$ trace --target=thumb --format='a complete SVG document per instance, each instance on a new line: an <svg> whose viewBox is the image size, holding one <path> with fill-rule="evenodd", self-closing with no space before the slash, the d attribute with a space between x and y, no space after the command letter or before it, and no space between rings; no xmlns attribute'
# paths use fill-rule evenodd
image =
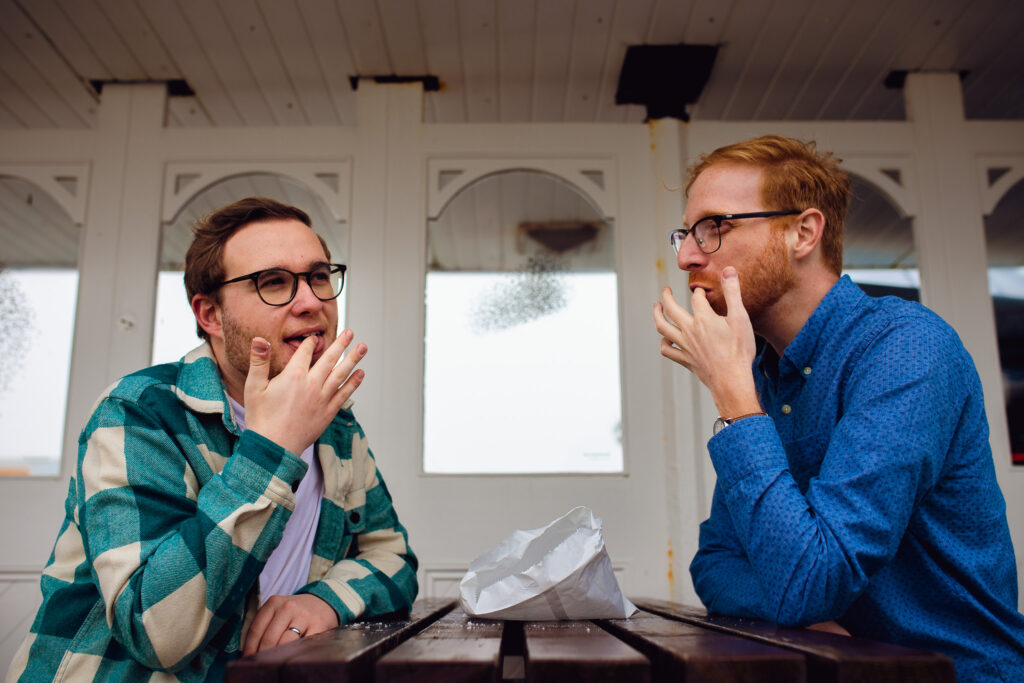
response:
<svg viewBox="0 0 1024 683"><path fill-rule="evenodd" d="M245 391L258 390L265 386L269 380L270 350L270 343L262 337L254 337L251 342L250 353L250 363L245 385Z"/></svg>
<svg viewBox="0 0 1024 683"><path fill-rule="evenodd" d="M723 288L723 292L727 308L727 316L731 318L740 317L746 317L746 311L743 305L738 275L734 266L728 266L723 269L721 281Z"/></svg>

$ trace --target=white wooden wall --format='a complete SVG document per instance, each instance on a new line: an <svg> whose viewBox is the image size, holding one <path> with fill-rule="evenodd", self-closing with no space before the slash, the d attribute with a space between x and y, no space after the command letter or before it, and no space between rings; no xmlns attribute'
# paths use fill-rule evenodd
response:
<svg viewBox="0 0 1024 683"><path fill-rule="evenodd" d="M357 396L356 411L369 436L421 560L423 595L450 593L466 563L513 528L543 524L582 498L605 517L607 544L627 593L695 601L686 567L696 547L696 528L708 508L714 476L704 449L715 411L706 393L684 372L661 360L648 312L663 285L684 286L666 245L665 234L682 219L682 196L666 188L678 187L689 159L722 144L769 131L815 139L888 194L913 219L924 301L955 326L978 365L986 393L996 469L1006 497L1020 568L1024 545L1024 470L1011 468L992 311L988 297L982 216L1013 183L986 184L988 166L1011 167L1010 179L1024 175L1024 122L964 121L956 74L911 74L906 85L908 121L893 123L681 123L669 120L639 125L423 125L420 86L360 84L357 127L169 129L162 126L166 102L161 86L105 87L97 128L85 131L0 131L0 173L31 179L50 193L83 225L79 262L80 280L61 479L0 480L0 543L0 670L5 668L36 607L38 573L49 554L59 523L77 436L99 391L117 377L149 364L161 217L186 198L175 193L174 174L197 172L214 182L227 167L301 175L320 165L351 170L338 191L312 186L350 229L348 297L348 323L372 350L363 364L369 377ZM488 166L496 158L551 169L587 159L605 164L614 180L607 199L615 207L626 474L586 477L441 477L424 475L420 466L425 225L437 161ZM71 173L79 180L77 193L66 193L51 179ZM902 186L880 172L900 168ZM470 506L490 512L470 516Z"/></svg>

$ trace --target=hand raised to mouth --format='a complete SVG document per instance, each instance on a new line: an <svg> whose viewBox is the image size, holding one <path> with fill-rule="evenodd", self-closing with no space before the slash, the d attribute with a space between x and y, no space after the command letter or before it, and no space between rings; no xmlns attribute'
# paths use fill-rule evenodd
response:
<svg viewBox="0 0 1024 683"><path fill-rule="evenodd" d="M656 329L661 336L661 354L693 372L703 384L709 388L721 415L733 416L760 411L751 369L756 349L751 323L742 302L739 279L734 268L730 266L723 271L722 285L724 297L728 305L728 315L722 316L714 312L702 288L695 287L691 298L692 314L679 305L668 288L663 291L662 301L654 305L653 315Z"/></svg>
<svg viewBox="0 0 1024 683"><path fill-rule="evenodd" d="M337 413L363 380L365 372L353 369L367 351L366 344L358 343L342 360L342 355L353 339L352 330L344 330L316 362L312 363L313 352L322 337L313 334L305 338L280 374L269 380L270 343L261 337L255 337L251 342L249 371L244 385L244 400L247 427L298 456L320 436Z"/></svg>

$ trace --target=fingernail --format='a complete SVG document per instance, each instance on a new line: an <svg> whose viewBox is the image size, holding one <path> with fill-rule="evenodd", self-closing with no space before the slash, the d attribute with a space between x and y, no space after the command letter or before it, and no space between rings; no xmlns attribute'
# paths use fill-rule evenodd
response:
<svg viewBox="0 0 1024 683"><path fill-rule="evenodd" d="M730 279L735 278L737 274L735 268L730 266L724 269L722 275L723 279Z"/></svg>
<svg viewBox="0 0 1024 683"><path fill-rule="evenodd" d="M252 342L252 351L258 355L264 355L268 353L270 349L270 343L261 338L254 338Z"/></svg>

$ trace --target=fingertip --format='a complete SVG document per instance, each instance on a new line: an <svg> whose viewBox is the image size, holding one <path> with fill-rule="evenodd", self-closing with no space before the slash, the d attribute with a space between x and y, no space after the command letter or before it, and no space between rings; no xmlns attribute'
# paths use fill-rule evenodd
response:
<svg viewBox="0 0 1024 683"><path fill-rule="evenodd" d="M723 269L722 274L723 280L733 280L737 278L737 272L734 266L728 266Z"/></svg>
<svg viewBox="0 0 1024 683"><path fill-rule="evenodd" d="M251 342L251 351L254 355L262 357L268 355L270 350L270 343L265 339L261 337L254 337Z"/></svg>

